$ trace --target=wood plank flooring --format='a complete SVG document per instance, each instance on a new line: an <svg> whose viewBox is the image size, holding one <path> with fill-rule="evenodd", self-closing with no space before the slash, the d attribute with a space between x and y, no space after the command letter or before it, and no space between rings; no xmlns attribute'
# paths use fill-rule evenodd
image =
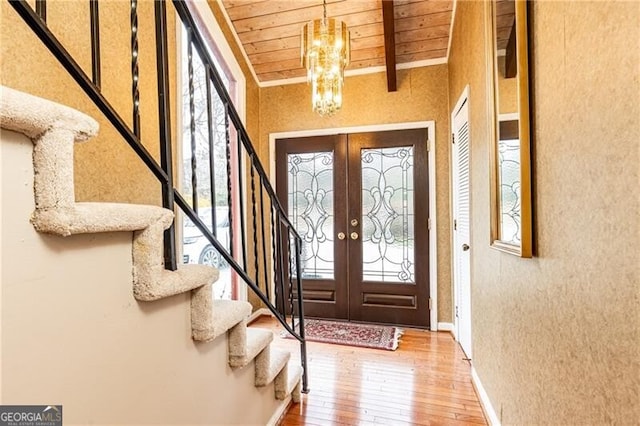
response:
<svg viewBox="0 0 640 426"><path fill-rule="evenodd" d="M397 351L388 351L309 342L307 346L309 369L309 394L303 396L302 403L292 405L283 420L282 425L366 425L372 424L395 425L483 425L487 424L471 382L469 363L463 360L464 354L450 334L445 332L434 332L406 328ZM285 348L292 352L292 359L299 360L299 346L298 341L275 337L274 346ZM250 325L274 330L279 337L280 326L273 318L264 316Z"/></svg>

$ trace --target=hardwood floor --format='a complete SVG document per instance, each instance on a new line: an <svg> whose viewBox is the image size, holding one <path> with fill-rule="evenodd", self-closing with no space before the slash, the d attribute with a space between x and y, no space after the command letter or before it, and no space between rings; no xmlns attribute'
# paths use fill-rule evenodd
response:
<svg viewBox="0 0 640 426"><path fill-rule="evenodd" d="M309 370L309 394L303 396L302 403L292 405L283 420L282 425L363 425L373 424L396 425L446 425L487 424L472 385L469 364L463 360L464 354L450 334L445 332L433 332L406 328L397 351L388 351L309 342L307 346ZM299 344L294 340L275 337L274 345L291 350L293 359L299 360ZM279 334L279 324L271 317L260 317L252 326L271 328Z"/></svg>

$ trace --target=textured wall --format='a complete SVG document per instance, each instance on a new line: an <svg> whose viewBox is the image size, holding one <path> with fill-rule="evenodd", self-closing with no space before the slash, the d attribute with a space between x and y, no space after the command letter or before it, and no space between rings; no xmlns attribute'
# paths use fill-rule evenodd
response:
<svg viewBox="0 0 640 426"><path fill-rule="evenodd" d="M388 93L385 72L346 78L344 89L344 104L342 110L333 117L323 118L311 110L310 89L306 84L299 84L262 88L260 99L260 155L264 162L269 156L269 133L392 123L433 120L436 128L436 154L438 257L438 321L452 322L450 246L449 161L449 114L447 65L428 67L398 71L398 92Z"/></svg>
<svg viewBox="0 0 640 426"><path fill-rule="evenodd" d="M160 204L160 186L157 180L62 67L6 1L1 4L2 30L0 45L2 60L0 80L2 84L73 107L90 115L100 122L100 133L93 143L76 146L76 196L79 201L112 201ZM126 123L132 123L132 113L129 14L129 2L100 2L100 16L102 67L102 92ZM153 1L141 1L139 5L139 40L141 124L142 143L159 162L154 13ZM77 60L87 74L91 76L91 69L88 4L81 2L48 2L47 12L49 25L54 33ZM175 45L174 19L171 14L169 7L169 46ZM171 61L171 80L175 81L175 61ZM176 100L173 91L171 99Z"/></svg>
<svg viewBox="0 0 640 426"><path fill-rule="evenodd" d="M632 424L640 417L640 356L639 349L640 253L635 246L639 235L639 122L639 4L634 2L536 2L534 15L535 75L534 138L536 258L524 260L489 248L489 149L485 94L484 16L482 3L458 2L450 64L450 91L452 101L467 83L471 84L472 286L472 313L473 363L496 411L504 424Z"/></svg>

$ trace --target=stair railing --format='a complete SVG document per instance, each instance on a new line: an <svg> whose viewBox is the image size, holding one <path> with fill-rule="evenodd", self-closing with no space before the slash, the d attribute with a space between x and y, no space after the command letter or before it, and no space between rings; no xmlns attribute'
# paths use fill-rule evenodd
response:
<svg viewBox="0 0 640 426"><path fill-rule="evenodd" d="M308 393L307 361L302 298L294 298L294 289L301 295L301 259L302 241L279 201L246 130L218 72L202 35L189 9L183 1L173 0L172 3L187 33L190 115L190 134L193 152L195 148L193 53L198 56L205 69L205 75L209 152L208 165L211 189L211 230L198 214L197 173L197 159L192 154L192 199L188 202L173 184L168 42L166 0L154 1L160 150L160 165L141 143L138 47L138 0L130 0L132 121L132 128L126 123L101 92L101 72L99 0L88 0L91 37L91 78L87 74L47 26L47 0L35 0L35 11L26 0L8 0L11 5L95 104L162 185L162 206L173 211L177 206L193 223L236 273L257 296L281 324L300 344L301 363L303 368L302 391ZM215 186L216 166L213 153L212 87L224 107L224 135L226 155L227 207L231 243L226 247L217 239L216 196ZM175 224L165 232L164 245L165 269L177 270ZM234 235L234 217L231 206L239 203L239 235ZM252 249L253 265L248 264L248 248ZM266 239L271 239L271 259L268 255ZM247 224L245 213L245 201L251 206L246 208L251 224ZM240 253L236 253L235 237L239 240ZM250 234L252 238L251 248L246 246ZM231 185L232 179L237 179L238 186ZM250 186L250 197L247 193L246 183ZM274 282L272 295L270 274ZM238 164L232 164L234 153Z"/></svg>

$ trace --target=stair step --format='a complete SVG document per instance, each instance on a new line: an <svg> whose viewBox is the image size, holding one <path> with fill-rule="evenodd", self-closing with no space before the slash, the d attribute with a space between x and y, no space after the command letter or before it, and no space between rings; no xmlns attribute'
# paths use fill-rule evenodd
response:
<svg viewBox="0 0 640 426"><path fill-rule="evenodd" d="M257 387L265 386L273 381L280 372L286 367L287 363L291 356L290 352L278 350L271 347L271 344L261 352L256 358L255 366L256 370L255 383Z"/></svg>
<svg viewBox="0 0 640 426"><path fill-rule="evenodd" d="M193 339L199 341L210 341L223 334L247 318L251 314L252 306L248 302L229 300L214 300L212 293L211 284L192 291L191 310L192 334Z"/></svg>
<svg viewBox="0 0 640 426"><path fill-rule="evenodd" d="M219 277L219 270L208 265L192 264L178 265L178 269L174 271L166 270L160 270L155 274L154 279L138 280L134 283L133 292L136 299L142 301L152 301L171 296L187 292L217 281ZM134 274L138 272L142 266L138 265L134 265Z"/></svg>
<svg viewBox="0 0 640 426"><path fill-rule="evenodd" d="M31 220L37 231L65 236L74 234L127 231L135 231L142 230L156 223L160 222L167 227L171 224L174 216L171 211L157 206L115 203L80 202L64 208L39 209L35 211Z"/></svg>
<svg viewBox="0 0 640 426"><path fill-rule="evenodd" d="M303 370L301 365L294 363L289 363L287 367L275 378L275 395L277 400L283 400L290 394L292 394L292 398L294 402L300 402L301 385L301 381Z"/></svg>
<svg viewBox="0 0 640 426"><path fill-rule="evenodd" d="M230 331L229 348L229 363L231 367L236 368L244 367L250 362L271 343L274 337L273 332L269 330L257 328L246 328L246 324L238 324L235 328ZM233 333L241 333L240 338L244 337L244 341L235 341ZM235 331L236 327L245 327L244 332L240 331Z"/></svg>

